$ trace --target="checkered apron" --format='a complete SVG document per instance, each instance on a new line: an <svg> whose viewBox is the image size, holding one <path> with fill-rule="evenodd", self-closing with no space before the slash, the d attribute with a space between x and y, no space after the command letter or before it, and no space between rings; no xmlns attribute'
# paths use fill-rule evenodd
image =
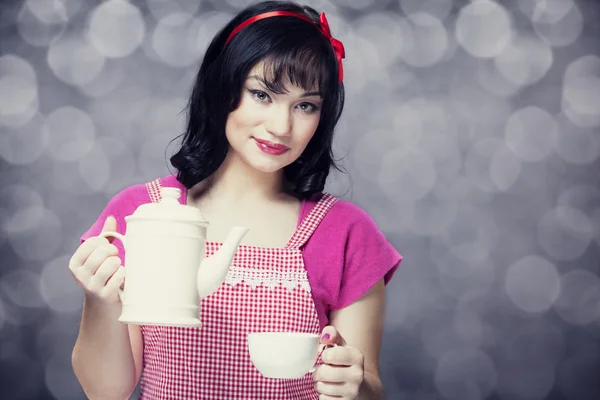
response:
<svg viewBox="0 0 600 400"><path fill-rule="evenodd" d="M176 400L200 399L205 400L271 400L317 400L318 396L310 372L300 379L271 379L263 377L251 363L247 342L247 335L252 332L283 331L302 332L320 334L320 326L302 256L302 248L320 222L337 199L329 194L325 194L298 227L285 248L266 248L244 245L240 245L234 257L227 279L217 291L201 300L201 327L142 326L144 345L143 368L140 399L157 400L163 399ZM160 201L160 179L147 184L152 202ZM220 248L220 243L206 242L206 257L211 255Z"/></svg>

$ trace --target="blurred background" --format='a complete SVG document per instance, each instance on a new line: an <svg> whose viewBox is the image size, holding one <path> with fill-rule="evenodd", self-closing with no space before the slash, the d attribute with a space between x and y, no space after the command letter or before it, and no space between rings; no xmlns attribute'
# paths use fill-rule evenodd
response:
<svg viewBox="0 0 600 400"><path fill-rule="evenodd" d="M600 2L596 0L334 0L303 1L328 15L333 34L345 43L346 108L337 132L336 151L349 175L333 173L327 190L366 209L405 259L389 287L380 371L390 400L562 399L583 400L600 399L600 42ZM184 130L184 107L198 63L210 39L238 10L252 2L241 0L1 0L0 11L0 399L84 399L84 395L71 371L70 355L78 330L83 295L66 266L80 239L112 196L128 185L145 182L173 171L167 161L175 146L168 143Z"/></svg>

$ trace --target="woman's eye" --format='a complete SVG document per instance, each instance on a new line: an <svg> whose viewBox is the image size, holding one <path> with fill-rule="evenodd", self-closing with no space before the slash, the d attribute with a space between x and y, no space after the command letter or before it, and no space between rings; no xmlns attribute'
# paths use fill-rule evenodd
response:
<svg viewBox="0 0 600 400"><path fill-rule="evenodd" d="M310 103L302 103L298 106L302 112L307 113L312 113L319 109L318 108L316 105Z"/></svg>
<svg viewBox="0 0 600 400"><path fill-rule="evenodd" d="M257 90L250 90L250 94L251 93L253 97L262 102L268 101L269 99L269 97L265 92Z"/></svg>

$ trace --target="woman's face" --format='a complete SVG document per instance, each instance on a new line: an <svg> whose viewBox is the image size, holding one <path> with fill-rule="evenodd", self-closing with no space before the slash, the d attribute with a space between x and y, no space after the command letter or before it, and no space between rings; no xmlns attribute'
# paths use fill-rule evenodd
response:
<svg viewBox="0 0 600 400"><path fill-rule="evenodd" d="M315 90L307 92L301 88L290 84L286 85L287 93L277 94L269 91L264 83L263 65L260 63L250 71L243 87L240 103L237 109L229 114L226 123L226 136L230 145L230 150L254 168L263 172L275 172L294 162L302 153L315 133L320 120L322 101L321 95Z"/></svg>

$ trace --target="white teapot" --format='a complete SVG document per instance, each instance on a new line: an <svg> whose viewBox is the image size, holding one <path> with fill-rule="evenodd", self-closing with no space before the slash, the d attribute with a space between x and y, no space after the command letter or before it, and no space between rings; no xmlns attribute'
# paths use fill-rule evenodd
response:
<svg viewBox="0 0 600 400"><path fill-rule="evenodd" d="M103 232L100 236L117 238L122 242L125 250L125 283L124 290L120 292L122 303L122 313L118 321L125 323L144 325L201 326L200 315L200 299L212 293L220 287L226 277L238 246L248 229L243 227L234 227L220 249L209 258L205 258L206 233L208 222L197 208L180 204L181 189L165 187L161 189L161 202L140 205L132 215L125 217L126 225L126 236L115 232Z"/></svg>

